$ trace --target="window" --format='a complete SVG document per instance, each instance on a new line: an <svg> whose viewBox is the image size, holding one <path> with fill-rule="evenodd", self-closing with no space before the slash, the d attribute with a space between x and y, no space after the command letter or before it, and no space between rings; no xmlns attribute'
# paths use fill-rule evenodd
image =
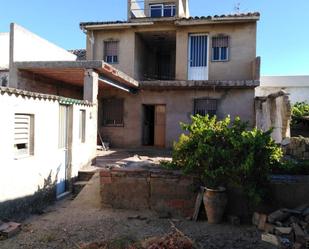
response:
<svg viewBox="0 0 309 249"><path fill-rule="evenodd" d="M15 114L14 119L14 153L16 157L20 157L29 156L34 154L34 117L33 115L25 114Z"/></svg>
<svg viewBox="0 0 309 249"><path fill-rule="evenodd" d="M171 5L164 5L164 11L163 16L166 17L172 17L176 15L176 7L177 6L173 5L169 4Z"/></svg>
<svg viewBox="0 0 309 249"><path fill-rule="evenodd" d="M80 110L79 113L79 138L80 142L85 143L85 139L86 125L86 111L84 110Z"/></svg>
<svg viewBox="0 0 309 249"><path fill-rule="evenodd" d="M104 41L104 58L105 62L110 63L118 63L118 52L119 42L117 41Z"/></svg>
<svg viewBox="0 0 309 249"><path fill-rule="evenodd" d="M150 6L150 17L172 17L176 15L176 8L175 4L153 4L151 5Z"/></svg>
<svg viewBox="0 0 309 249"><path fill-rule="evenodd" d="M221 36L213 37L212 40L212 60L215 61L228 61L229 59L229 37L227 36L219 35Z"/></svg>
<svg viewBox="0 0 309 249"><path fill-rule="evenodd" d="M124 103L123 99L119 99L114 98L110 99L103 99L102 103L103 117L103 126L122 126L124 125L123 118L124 107Z"/></svg>
<svg viewBox="0 0 309 249"><path fill-rule="evenodd" d="M217 100L215 99L210 99L204 98L202 99L195 99L194 102L194 115L198 114L202 116L208 115L207 114L211 116L216 115L217 107Z"/></svg>

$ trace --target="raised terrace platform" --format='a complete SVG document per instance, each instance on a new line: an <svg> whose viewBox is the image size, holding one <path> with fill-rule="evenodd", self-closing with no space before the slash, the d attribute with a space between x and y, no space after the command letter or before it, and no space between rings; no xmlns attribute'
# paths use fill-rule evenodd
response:
<svg viewBox="0 0 309 249"><path fill-rule="evenodd" d="M134 168L115 168L111 169L105 169L100 171L101 200L103 207L108 207L120 209L125 209L142 210L149 209L158 213L162 216L171 216L192 217L197 193L194 191L196 188L194 177L182 175L180 171L169 171L157 168L150 169Z"/></svg>

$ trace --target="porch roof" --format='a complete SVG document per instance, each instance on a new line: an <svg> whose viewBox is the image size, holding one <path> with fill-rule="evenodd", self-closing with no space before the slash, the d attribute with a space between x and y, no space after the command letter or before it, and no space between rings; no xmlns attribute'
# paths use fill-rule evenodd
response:
<svg viewBox="0 0 309 249"><path fill-rule="evenodd" d="M177 81L161 81L157 80L155 81L141 81L140 84L140 88L143 89L172 89L170 90L179 89L177 90L184 89L197 89L218 88L254 88L260 85L260 81L258 80L199 80L193 81L195 80Z"/></svg>
<svg viewBox="0 0 309 249"><path fill-rule="evenodd" d="M107 82L111 82L117 85L127 88L132 89L136 89L139 87L139 83L135 80L126 74L115 68L109 64L105 62L100 60L90 61L84 60L86 61L41 61L19 62L14 63L15 67L19 70L28 72L54 80L59 81L73 85L83 86L84 82L84 74L86 69L92 69L98 73L100 78L108 79L105 81L99 80L103 86L108 86Z"/></svg>

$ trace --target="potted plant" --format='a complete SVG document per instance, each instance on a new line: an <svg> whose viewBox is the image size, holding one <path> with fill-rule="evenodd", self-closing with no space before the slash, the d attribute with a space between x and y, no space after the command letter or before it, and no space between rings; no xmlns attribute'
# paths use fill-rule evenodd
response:
<svg viewBox="0 0 309 249"><path fill-rule="evenodd" d="M282 156L282 152L280 148L271 138L271 131L264 132L255 128L250 130L247 123L237 118L232 122L229 116L222 120L217 120L216 116L211 117L207 115L203 116L198 115L192 117L192 122L189 124L181 124L182 128L186 133L180 136L179 141L174 144L172 166L177 168L181 168L185 174L195 174L199 176L201 183L205 188L204 199L204 203L209 223L219 223L222 219L227 202L226 187L233 186L239 186L243 191L248 202L254 205L258 204L263 198L271 170L279 161Z"/></svg>
<svg viewBox="0 0 309 249"><path fill-rule="evenodd" d="M228 139L227 138L229 132L228 128L230 124L230 118L228 117L221 121L218 121L216 117L204 116L192 116L192 124L181 124L182 127L187 134L182 134L180 137L178 142L174 144L173 157L173 163L183 169L185 173L195 173L200 177L201 183L205 187L204 198L205 209L207 214L208 222L213 224L221 222L227 202L226 189L226 183L228 182L231 166L231 157L233 156L233 152L230 148Z"/></svg>

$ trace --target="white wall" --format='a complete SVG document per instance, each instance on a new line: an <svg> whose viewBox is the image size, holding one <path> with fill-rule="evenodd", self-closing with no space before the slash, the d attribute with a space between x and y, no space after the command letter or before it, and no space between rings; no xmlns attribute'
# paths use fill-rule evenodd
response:
<svg viewBox="0 0 309 249"><path fill-rule="evenodd" d="M9 67L9 33L0 33L0 70L3 69L8 69Z"/></svg>
<svg viewBox="0 0 309 249"><path fill-rule="evenodd" d="M77 57L71 53L64 49L44 39L22 27L12 22L10 29L10 39L11 61L62 61L75 61Z"/></svg>
<svg viewBox="0 0 309 249"><path fill-rule="evenodd" d="M10 95L2 91L0 95L0 116L1 114L0 130L0 203L4 201L32 195L44 184L44 179L46 179L51 171L54 180L60 160L58 146L58 138L59 102L52 100L42 100L16 95ZM95 111L96 107L92 107L80 105L73 105L73 125L72 130L73 134L72 153L72 176L76 176L79 169L95 157L96 149L96 134L97 130L96 125L97 123ZM14 150L14 135L13 131L14 117L15 113L34 114L34 155L20 159L15 159ZM86 110L86 140L83 145L79 140L79 112L80 108ZM92 112L92 119L90 119L90 112Z"/></svg>
<svg viewBox="0 0 309 249"><path fill-rule="evenodd" d="M262 76L260 86L256 88L255 93L256 96L266 96L273 93L280 91L282 88L286 92L290 94L290 100L293 105L296 102L306 101L309 102L309 76Z"/></svg>

